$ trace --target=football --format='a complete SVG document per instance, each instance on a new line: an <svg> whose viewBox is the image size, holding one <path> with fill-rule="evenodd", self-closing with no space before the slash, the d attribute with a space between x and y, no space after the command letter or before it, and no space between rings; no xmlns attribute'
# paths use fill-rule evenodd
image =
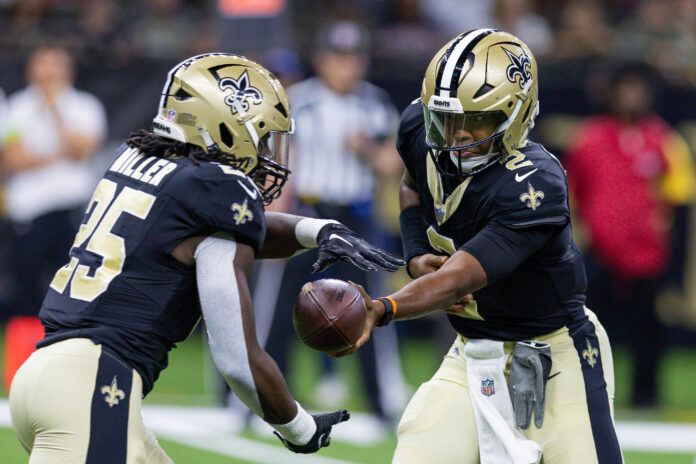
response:
<svg viewBox="0 0 696 464"><path fill-rule="evenodd" d="M328 353L341 351L352 348L363 332L366 319L366 308L362 297L356 288L343 281L334 279L321 279L304 285L296 301L293 314L293 321L296 332L301 341L313 349Z"/></svg>

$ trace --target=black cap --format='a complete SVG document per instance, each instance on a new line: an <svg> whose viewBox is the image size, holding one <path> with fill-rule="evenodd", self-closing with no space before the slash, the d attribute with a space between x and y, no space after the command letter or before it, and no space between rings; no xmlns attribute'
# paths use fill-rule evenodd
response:
<svg viewBox="0 0 696 464"><path fill-rule="evenodd" d="M328 50L343 53L367 53L369 45L369 38L367 30L362 26L356 23L349 21L340 21L326 25L319 30L316 37L315 45L317 50Z"/></svg>

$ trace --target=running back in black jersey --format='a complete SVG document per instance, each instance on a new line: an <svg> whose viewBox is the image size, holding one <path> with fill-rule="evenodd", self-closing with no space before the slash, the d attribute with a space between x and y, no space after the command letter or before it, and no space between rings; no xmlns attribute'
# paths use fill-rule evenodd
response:
<svg viewBox="0 0 696 464"><path fill-rule="evenodd" d="M475 303L470 304L465 316L448 315L455 330L468 337L504 340L522 340L550 332L568 324L583 321L586 280L581 253L572 239L565 172L557 159L537 143L528 142L526 146L510 154L493 166L454 185L444 185L426 145L422 108L420 101L408 106L402 117L396 145L410 175L415 181L425 222L429 225L426 235L434 253L453 255L459 249L468 251L467 244L490 223L515 230L549 227L554 228L553 236L547 243L512 272L504 276L488 275L488 286L474 293Z"/></svg>
<svg viewBox="0 0 696 464"><path fill-rule="evenodd" d="M196 288L195 268L183 264L171 256L172 250L188 236L206 236L219 232L231 233L236 241L251 246L258 252L265 237L263 199L255 184L241 172L220 164L193 161L187 158L166 159L150 156L124 144L118 151L117 157L97 186L69 254L69 263L56 273L41 308L40 317L46 331L46 338L38 344L40 348L65 339L82 337L100 343L138 371L143 380L143 390L146 395L151 389L161 370L166 367L168 351L187 337L201 317Z"/></svg>

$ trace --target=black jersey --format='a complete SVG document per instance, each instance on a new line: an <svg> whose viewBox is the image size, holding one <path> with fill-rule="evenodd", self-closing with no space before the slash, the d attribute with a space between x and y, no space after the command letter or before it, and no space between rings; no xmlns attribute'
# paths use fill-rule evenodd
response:
<svg viewBox="0 0 696 464"><path fill-rule="evenodd" d="M486 227L503 227L511 231L537 230L541 228L553 228L549 240L507 275L489 277L488 285L474 294L476 304L471 304L465 316L448 316L457 332L471 338L486 338L502 340L521 340L550 332L570 323L583 321L586 281L582 255L572 239L565 172L557 159L537 143L530 142L491 167L451 187L444 186L426 146L421 103L414 103L407 108L402 116L397 143L398 150L417 187L423 217L428 226L428 241L435 251L451 255L459 249L470 251L467 246Z"/></svg>
<svg viewBox="0 0 696 464"><path fill-rule="evenodd" d="M37 346L41 347L69 338L83 337L102 344L140 373L145 394L150 391L161 370L166 367L168 351L190 334L201 316L197 295L195 269L176 260L170 253L185 237L204 236L221 231L232 234L235 240L260 250L265 234L265 222L262 196L251 180L242 173L226 166L207 162L196 163L187 158L165 159L150 156L124 145L96 188L69 254L68 264L56 272L39 314L47 335Z"/></svg>

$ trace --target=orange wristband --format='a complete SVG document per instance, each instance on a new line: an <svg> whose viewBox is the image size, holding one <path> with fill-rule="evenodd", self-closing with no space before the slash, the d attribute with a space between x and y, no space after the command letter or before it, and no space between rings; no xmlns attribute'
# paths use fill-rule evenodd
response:
<svg viewBox="0 0 696 464"><path fill-rule="evenodd" d="M377 326L384 326L390 323L396 314L397 310L397 305L394 299L387 297L377 298L385 305L385 311L383 316L377 324Z"/></svg>

